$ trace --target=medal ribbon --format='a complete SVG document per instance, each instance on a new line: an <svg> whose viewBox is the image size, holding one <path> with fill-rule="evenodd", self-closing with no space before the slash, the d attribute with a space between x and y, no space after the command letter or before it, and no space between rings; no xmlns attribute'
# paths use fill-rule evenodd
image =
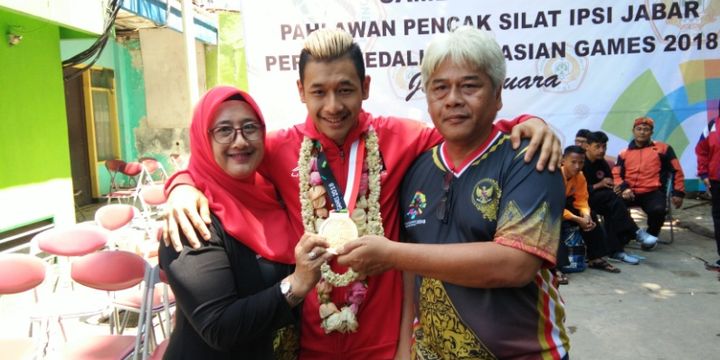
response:
<svg viewBox="0 0 720 360"><path fill-rule="evenodd" d="M364 140L358 139L351 145L349 157L348 172L346 188L344 193L340 188L329 166L326 155L321 150L317 156L317 161L318 171L320 175L327 193L336 211L348 210L349 214L354 210L359 190L360 180L362 173L362 169L365 152L365 145Z"/></svg>

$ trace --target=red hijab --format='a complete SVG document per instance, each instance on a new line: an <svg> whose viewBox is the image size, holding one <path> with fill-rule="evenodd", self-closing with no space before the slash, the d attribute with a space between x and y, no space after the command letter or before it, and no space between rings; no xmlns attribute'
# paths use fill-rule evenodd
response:
<svg viewBox="0 0 720 360"><path fill-rule="evenodd" d="M276 197L275 189L256 173L242 180L231 177L216 163L213 153L211 139L208 130L213 126L217 109L224 101L241 99L252 107L260 121L264 124L263 116L258 106L249 94L230 86L217 86L208 91L196 105L190 130L190 142L191 156L187 171L192 175L196 186L203 192L209 201L211 211L220 219L225 231L263 257L273 261L290 264L294 263L294 247L299 238L290 223L287 213L280 205Z"/></svg>

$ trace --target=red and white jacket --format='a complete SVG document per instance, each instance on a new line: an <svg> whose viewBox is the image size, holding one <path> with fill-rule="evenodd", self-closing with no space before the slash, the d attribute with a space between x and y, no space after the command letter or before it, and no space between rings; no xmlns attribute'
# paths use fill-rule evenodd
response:
<svg viewBox="0 0 720 360"><path fill-rule="evenodd" d="M720 135L717 130L717 121L712 119L704 129L696 146L695 151L697 159L697 175L703 179L708 178L714 181L720 181Z"/></svg>

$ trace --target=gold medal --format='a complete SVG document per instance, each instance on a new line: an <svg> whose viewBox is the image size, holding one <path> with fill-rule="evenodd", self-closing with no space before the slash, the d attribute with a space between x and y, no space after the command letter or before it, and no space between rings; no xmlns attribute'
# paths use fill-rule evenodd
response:
<svg viewBox="0 0 720 360"><path fill-rule="evenodd" d="M357 238L358 238L358 230L356 225L346 212L336 212L332 211L319 228L319 235L326 238L330 245L328 252L335 254L337 254L337 249L341 247L348 242Z"/></svg>

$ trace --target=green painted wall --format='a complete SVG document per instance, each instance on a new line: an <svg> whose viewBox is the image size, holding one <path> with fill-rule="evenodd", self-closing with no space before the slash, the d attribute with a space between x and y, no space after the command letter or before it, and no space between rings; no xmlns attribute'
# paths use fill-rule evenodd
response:
<svg viewBox="0 0 720 360"><path fill-rule="evenodd" d="M219 84L218 63L218 50L217 46L214 46L205 44L205 60L206 88L209 89Z"/></svg>
<svg viewBox="0 0 720 360"><path fill-rule="evenodd" d="M123 159L136 160L139 156L135 131L140 125L141 120L147 116L145 87L139 38L132 38L119 43L113 43L116 68L116 88L118 96L117 102L120 119L121 143L121 150Z"/></svg>
<svg viewBox="0 0 720 360"><path fill-rule="evenodd" d="M59 27L0 9L0 74L0 148L0 189L23 184L35 183L58 178L71 178L64 93L59 43ZM11 47L5 39L5 34L9 31L16 31L24 35L20 44Z"/></svg>
<svg viewBox="0 0 720 360"><path fill-rule="evenodd" d="M95 39L62 39L60 47L62 60L66 60L88 49L95 41ZM115 68L114 59L114 48L112 39L109 39L108 43L97 62L94 64L95 66L113 69Z"/></svg>
<svg viewBox="0 0 720 360"><path fill-rule="evenodd" d="M236 12L219 12L218 15L218 83L223 84L232 85L244 90L248 89L247 69L243 26L241 13Z"/></svg>

